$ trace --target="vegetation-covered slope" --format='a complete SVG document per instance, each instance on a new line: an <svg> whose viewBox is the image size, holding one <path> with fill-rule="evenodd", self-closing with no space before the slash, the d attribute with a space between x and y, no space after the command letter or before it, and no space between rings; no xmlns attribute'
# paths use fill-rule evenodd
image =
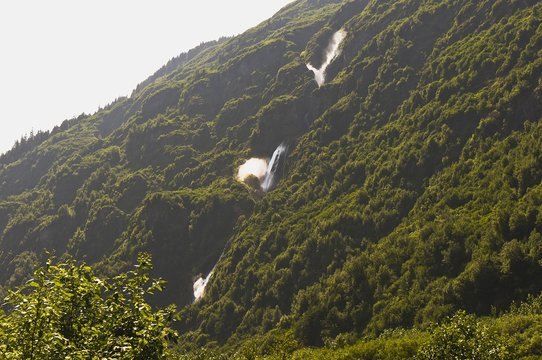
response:
<svg viewBox="0 0 542 360"><path fill-rule="evenodd" d="M511 302L542 291L542 139L542 4L534 0L355 1L300 0L286 7L269 20L239 36L204 45L176 59L138 87L130 97L119 100L95 114L70 120L51 133L31 138L0 159L0 281L6 288L21 282L48 249L93 263L103 274L125 270L142 250L153 253L156 273L169 281L160 303L191 304L193 280L214 270L203 299L183 309L181 329L187 344L199 346L216 342L234 344L242 339L277 328L292 329L300 343L317 346L341 333L378 334L388 328L429 323L461 309L480 314L507 309ZM235 179L236 168L250 157L270 157L275 147L286 140L290 146L283 177L275 189L263 195ZM340 54L328 67L326 84L319 88L305 64L320 65L330 37L340 28L346 31Z"/></svg>

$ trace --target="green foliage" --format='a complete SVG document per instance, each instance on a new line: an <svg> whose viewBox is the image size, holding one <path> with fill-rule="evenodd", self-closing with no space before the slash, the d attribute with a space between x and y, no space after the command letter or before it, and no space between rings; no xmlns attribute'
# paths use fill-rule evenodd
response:
<svg viewBox="0 0 542 360"><path fill-rule="evenodd" d="M483 360L496 359L513 359L504 339L500 338L495 331L491 331L486 325L482 324L472 315L468 315L464 312L458 312L451 318L447 322L432 330L432 333L428 342L422 345L415 358L423 360L438 359L479 359Z"/></svg>
<svg viewBox="0 0 542 360"><path fill-rule="evenodd" d="M45 249L86 261L108 277L127 270L141 250L151 252L156 260L154 274L166 279L170 286L151 301L164 305L174 302L182 307L180 352L201 351L202 357L234 355L245 339L261 339L253 348L259 351L264 340L283 333L292 335L299 346L324 346L337 339L336 349L323 349L323 357L344 351L344 356L410 357L428 334L415 332L398 338L379 338L387 329L420 327L443 320L462 309L477 316L504 313L510 306L542 291L542 3L532 0L402 0L398 1L300 0L287 5L277 15L241 35L205 44L175 59L144 82L130 95L95 113L69 120L52 132L29 137L0 159L0 283L4 292L28 279L33 264L45 261ZM277 145L285 141L290 146L276 189L264 194L236 180L237 167L250 157L270 157ZM496 333L513 334L511 345L523 357L540 355L539 314L523 306L493 322ZM348 32L339 54L327 69L326 84L318 88L305 62L322 63L321 53L334 31L341 28ZM215 269L202 300L193 304L193 281ZM475 323L474 340L485 331L485 319ZM341 340L341 336L367 339L358 344ZM448 322L438 332L451 333ZM313 355L312 349L302 349L299 354ZM391 355L395 340L399 353ZM274 356L260 351L257 356Z"/></svg>
<svg viewBox="0 0 542 360"><path fill-rule="evenodd" d="M326 348L320 349L305 349L297 351L293 354L292 359L311 359L348 360L352 359L367 360L377 360L412 359L425 336L425 334L416 331L394 330L386 333L375 339L358 341L354 344L345 346L341 346L340 336L330 342Z"/></svg>
<svg viewBox="0 0 542 360"><path fill-rule="evenodd" d="M173 307L162 310L154 311L147 302L146 297L163 288L163 282L149 278L151 264L149 255L140 255L136 269L111 278L98 278L88 265L78 265L72 260L54 265L50 260L45 267L37 269L34 273L34 277L18 290L10 292L4 305L5 312L0 317L0 351L3 359L88 359L92 358L125 359L162 359L168 355L168 339L172 339L176 334L168 327L175 311Z"/></svg>
<svg viewBox="0 0 542 360"><path fill-rule="evenodd" d="M517 303L513 303L510 309L510 314L515 315L527 315L525 316L534 315L542 315L542 294L538 295L539 296L534 296L530 294L527 299L527 300L518 304Z"/></svg>

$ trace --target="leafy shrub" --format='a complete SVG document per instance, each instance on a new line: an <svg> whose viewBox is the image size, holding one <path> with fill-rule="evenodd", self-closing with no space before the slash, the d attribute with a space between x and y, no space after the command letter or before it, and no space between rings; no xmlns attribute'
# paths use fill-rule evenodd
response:
<svg viewBox="0 0 542 360"><path fill-rule="evenodd" d="M450 359L495 360L513 359L506 343L501 339L497 333L493 332L485 325L479 322L474 315L469 315L463 311L459 311L448 321L435 328L427 343L420 348L417 355L417 360Z"/></svg>
<svg viewBox="0 0 542 360"><path fill-rule="evenodd" d="M35 271L33 279L16 291L10 292L4 305L5 313L0 313L0 351L3 359L119 359L163 359L168 353L168 338L176 334L168 325L175 310L173 307L154 312L144 298L162 289L162 281L150 279L151 262L149 255L140 255L135 269L110 279L99 279L88 265L78 265L72 260L54 266L50 260L46 266Z"/></svg>

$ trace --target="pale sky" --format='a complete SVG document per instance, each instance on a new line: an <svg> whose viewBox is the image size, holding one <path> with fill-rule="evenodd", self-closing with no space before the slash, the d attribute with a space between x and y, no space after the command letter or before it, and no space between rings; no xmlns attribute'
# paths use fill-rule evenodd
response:
<svg viewBox="0 0 542 360"><path fill-rule="evenodd" d="M202 41L214 40L220 37L238 34L268 18L292 0L197 0L191 1L179 0L1 0L0 8L0 153L10 149L15 141L32 130L50 130L53 126L82 113L92 113L120 96L128 96L135 86L157 70L171 58L198 45Z"/></svg>

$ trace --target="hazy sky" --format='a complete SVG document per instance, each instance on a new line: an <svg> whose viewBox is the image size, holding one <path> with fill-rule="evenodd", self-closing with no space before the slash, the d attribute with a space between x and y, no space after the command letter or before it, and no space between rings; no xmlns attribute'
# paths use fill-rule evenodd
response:
<svg viewBox="0 0 542 360"><path fill-rule="evenodd" d="M47 0L7 0L0 3L0 153L10 149L15 140L31 130L48 130L66 120L84 112L91 113L120 96L129 95L135 86L163 65L171 58L205 41L217 39L221 36L238 34L268 18L291 0L176 0Z"/></svg>

